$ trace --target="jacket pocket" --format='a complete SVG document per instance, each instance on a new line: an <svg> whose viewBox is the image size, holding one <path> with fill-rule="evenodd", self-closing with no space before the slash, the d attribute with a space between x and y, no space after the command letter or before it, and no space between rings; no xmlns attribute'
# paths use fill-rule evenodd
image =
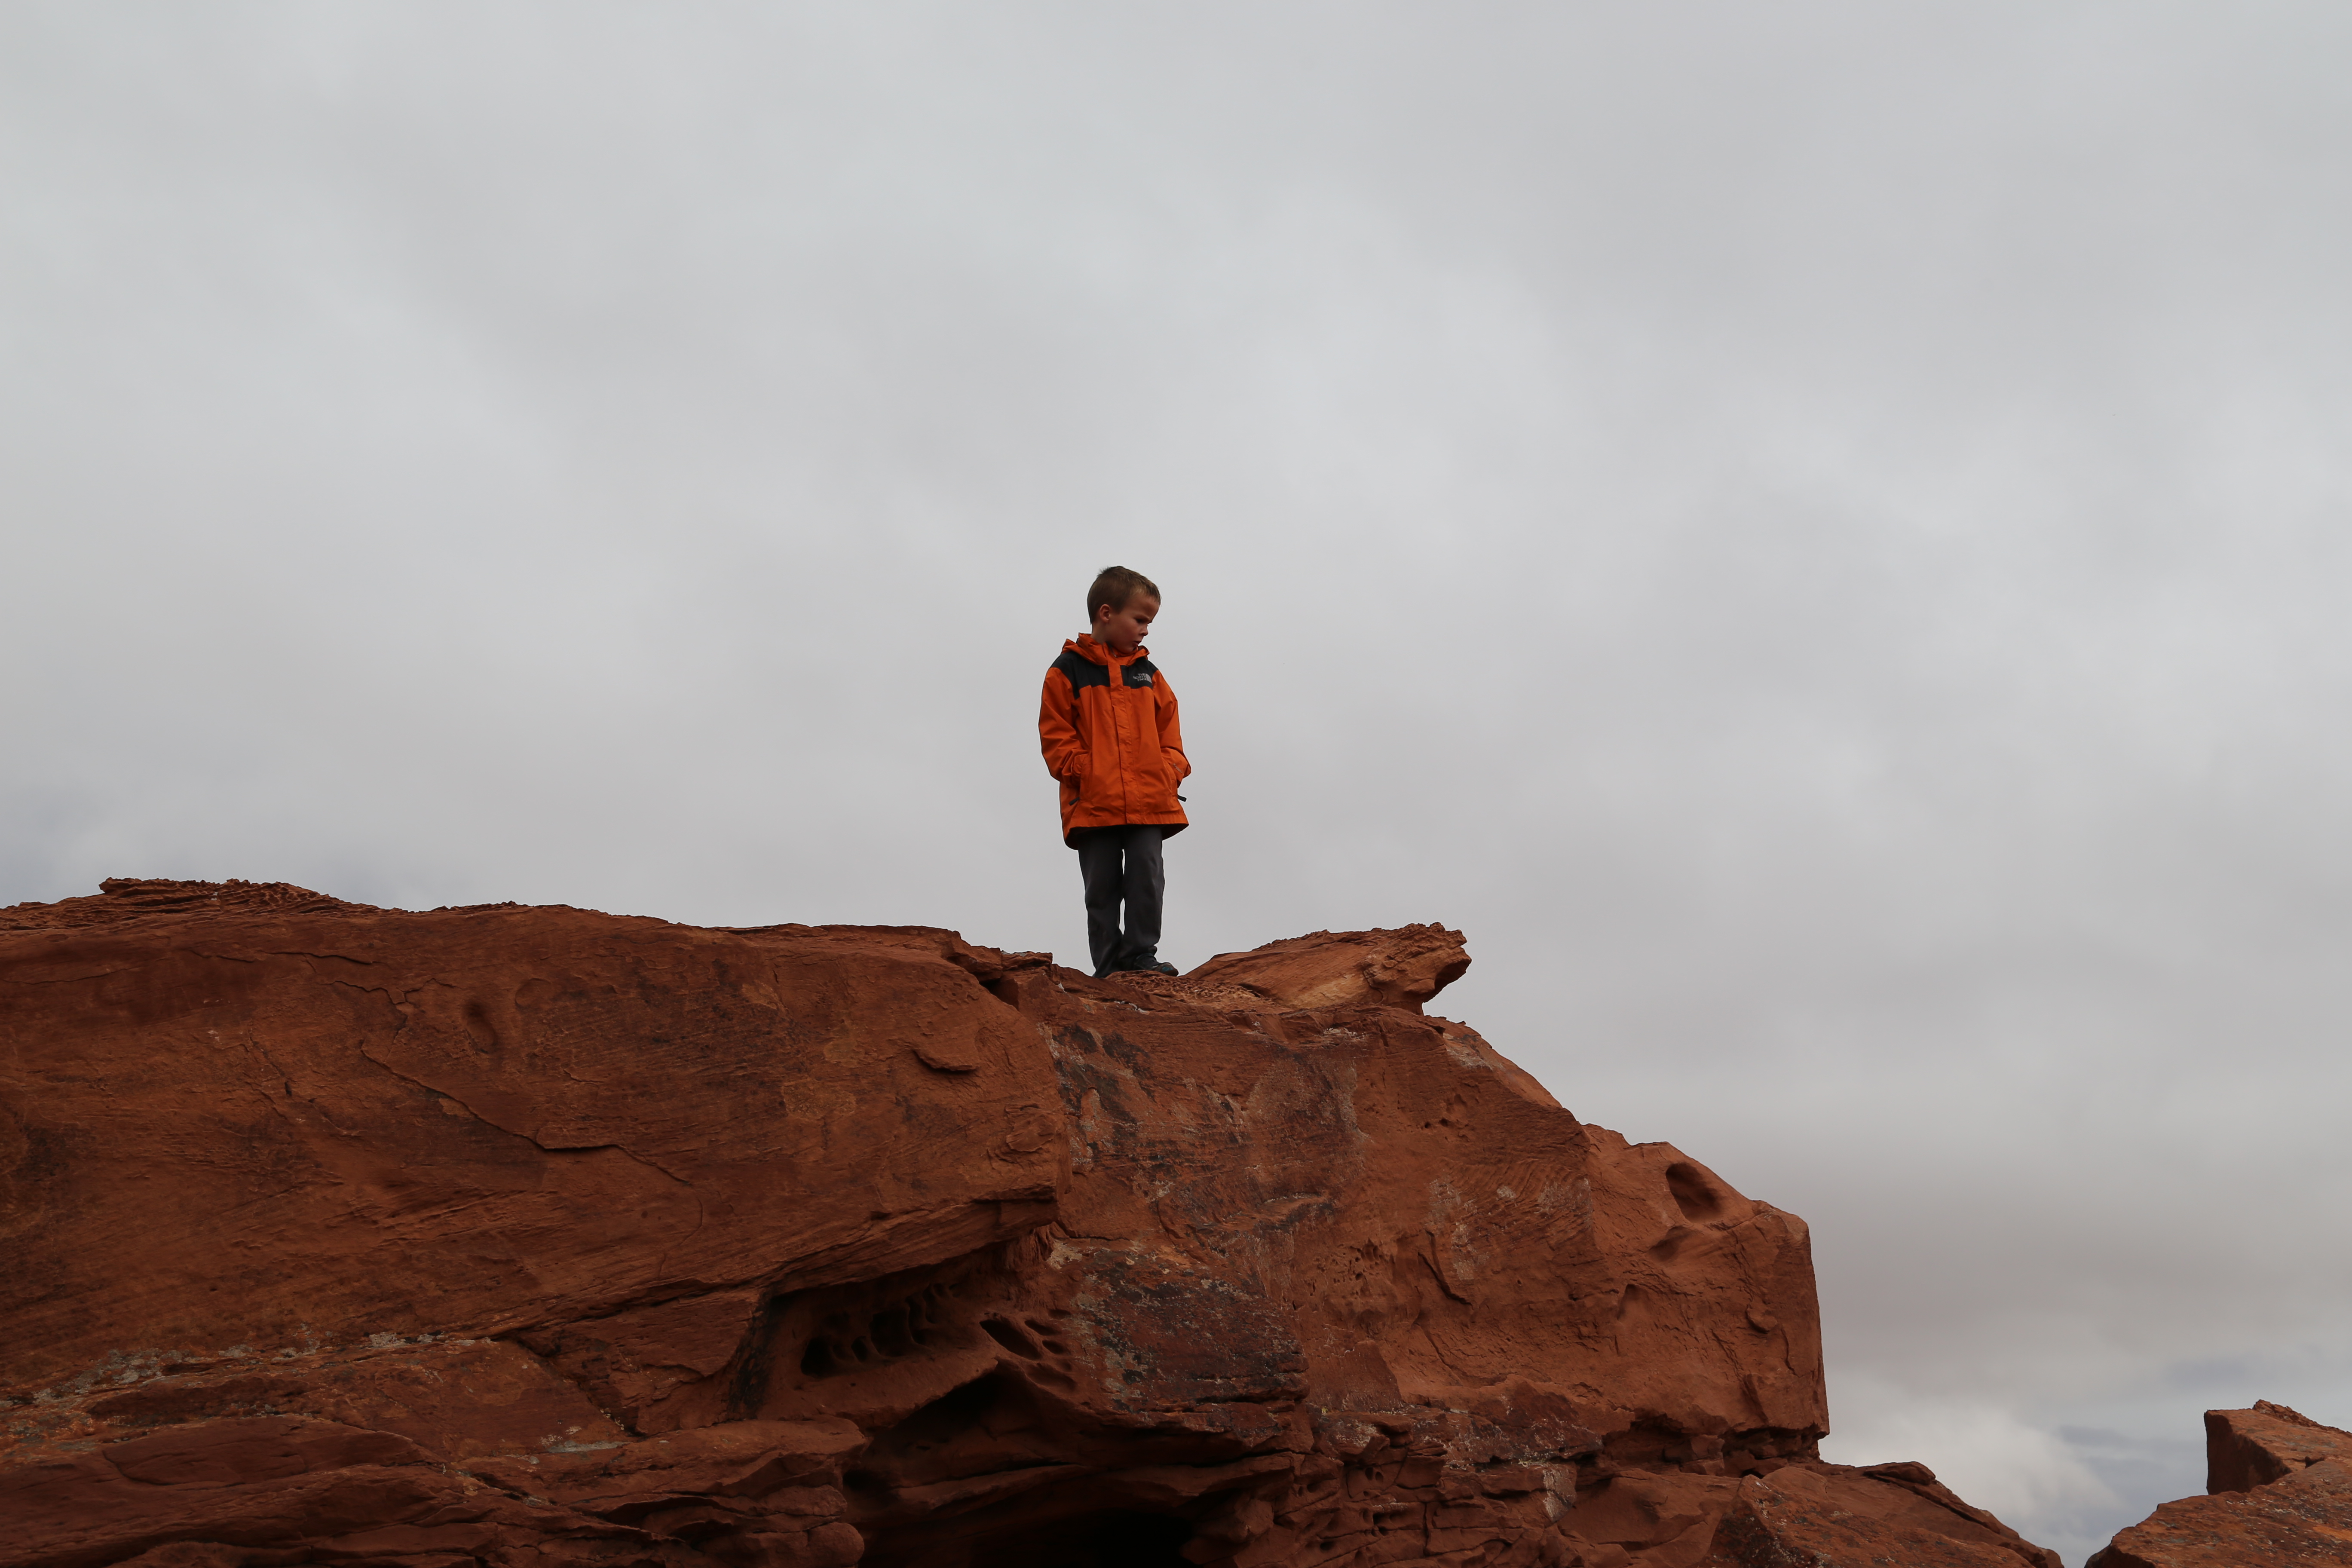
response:
<svg viewBox="0 0 2352 1568"><path fill-rule="evenodd" d="M1107 807L1106 796L1117 795L1115 770L1099 766L1099 760L1090 752L1081 763L1079 770L1073 782L1072 804L1076 809L1100 811Z"/></svg>
<svg viewBox="0 0 2352 1568"><path fill-rule="evenodd" d="M1164 749L1153 745L1136 758L1132 771L1134 797L1130 807L1139 814L1163 815L1177 810L1175 792L1178 781L1171 760Z"/></svg>

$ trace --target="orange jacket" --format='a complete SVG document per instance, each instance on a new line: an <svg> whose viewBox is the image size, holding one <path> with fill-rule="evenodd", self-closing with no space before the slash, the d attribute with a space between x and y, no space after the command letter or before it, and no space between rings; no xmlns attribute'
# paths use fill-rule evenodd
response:
<svg viewBox="0 0 2352 1568"><path fill-rule="evenodd" d="M1182 749L1176 699L1144 648L1123 657L1085 634L1066 645L1045 678L1039 721L1042 751L1048 770L1061 784L1061 814L1066 843L1079 829L1132 824L1164 824L1171 834L1188 825L1176 788L1192 770Z"/></svg>

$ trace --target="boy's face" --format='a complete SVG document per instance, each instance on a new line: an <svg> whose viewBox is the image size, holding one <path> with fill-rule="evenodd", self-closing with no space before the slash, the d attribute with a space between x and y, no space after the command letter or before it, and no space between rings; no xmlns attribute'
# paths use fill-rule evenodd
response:
<svg viewBox="0 0 2352 1568"><path fill-rule="evenodd" d="M1139 595L1131 599L1125 607L1115 609L1107 605L1097 606L1093 634L1094 637L1121 656L1133 653L1141 644L1159 611L1159 599Z"/></svg>

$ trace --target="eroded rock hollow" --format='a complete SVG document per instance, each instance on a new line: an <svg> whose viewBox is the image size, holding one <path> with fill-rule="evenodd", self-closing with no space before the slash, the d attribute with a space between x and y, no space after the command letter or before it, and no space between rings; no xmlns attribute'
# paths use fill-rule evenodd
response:
<svg viewBox="0 0 2352 1568"><path fill-rule="evenodd" d="M1469 963L1458 934L1435 927L1311 936L1213 961L1189 975L1105 981L913 927L706 930L552 907L380 911L278 885L110 881L100 896L0 910L0 1563L16 1568L276 1568L305 1563L552 1568L960 1568L1438 1563L1662 1568L1796 1563L2056 1564L1912 1464L1853 1470L1818 1460L1827 1421L1806 1227L1677 1151L1582 1123L1471 1029L1422 1010Z"/></svg>

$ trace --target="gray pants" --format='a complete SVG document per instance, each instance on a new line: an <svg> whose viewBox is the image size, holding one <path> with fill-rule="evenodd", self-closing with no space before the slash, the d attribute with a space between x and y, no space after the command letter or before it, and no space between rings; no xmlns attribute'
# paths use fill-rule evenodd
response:
<svg viewBox="0 0 2352 1568"><path fill-rule="evenodd" d="M1154 963L1160 932L1164 880L1162 856L1163 826L1157 825L1128 825L1078 830L1070 838L1078 854L1085 890L1089 945L1097 976ZM1125 906L1124 930L1121 919L1121 904Z"/></svg>

